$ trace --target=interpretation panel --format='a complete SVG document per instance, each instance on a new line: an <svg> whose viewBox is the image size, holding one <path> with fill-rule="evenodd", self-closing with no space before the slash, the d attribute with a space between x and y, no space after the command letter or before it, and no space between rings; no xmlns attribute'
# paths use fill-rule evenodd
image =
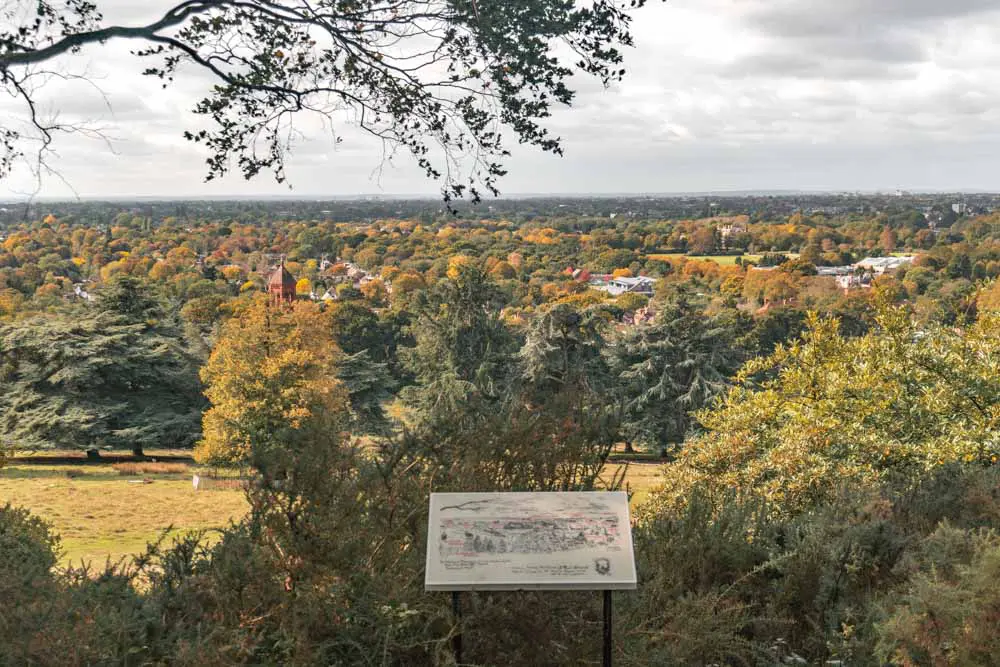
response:
<svg viewBox="0 0 1000 667"><path fill-rule="evenodd" d="M616 590L637 588L627 494L623 492L551 492L521 493L431 493L426 563L425 588L431 591L493 590Z"/></svg>

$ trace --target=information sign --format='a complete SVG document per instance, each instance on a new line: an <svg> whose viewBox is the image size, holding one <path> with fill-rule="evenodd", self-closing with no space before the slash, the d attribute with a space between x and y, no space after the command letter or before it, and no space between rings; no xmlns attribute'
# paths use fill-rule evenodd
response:
<svg viewBox="0 0 1000 667"><path fill-rule="evenodd" d="M637 588L627 494L623 492L548 492L526 493L431 493L426 561L425 588L430 591L499 590L619 590Z"/></svg>

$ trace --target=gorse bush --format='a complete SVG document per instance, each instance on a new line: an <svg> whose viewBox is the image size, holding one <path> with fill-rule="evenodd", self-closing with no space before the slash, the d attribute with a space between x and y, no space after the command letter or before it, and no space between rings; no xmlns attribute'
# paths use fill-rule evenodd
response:
<svg viewBox="0 0 1000 667"><path fill-rule="evenodd" d="M397 443L395 463L381 454L357 457L347 448L308 451L323 473L268 489L262 477L249 493L255 510L212 545L196 534L104 571L54 570L56 540L23 511L5 509L2 541L6 600L0 664L220 664L451 665L450 637L456 630L447 595L422 591L427 477L393 474L414 466L412 443ZM677 512L640 512L634 533L641 588L616 595L616 653L620 665L768 665L838 661L849 665L915 664L989 665L995 650L994 583L1000 556L1000 536L983 526L1000 512L999 500L984 501L981 488L1000 488L1000 470L966 467L939 471L901 486L891 484L871 493L837 492L823 508L791 517L773 511L762 498L731 496L719 504L700 492ZM600 648L600 595L586 592L560 593L481 593L462 596L466 664L485 665L576 665L595 660ZM944 510L935 526L912 520L916 513L935 506ZM944 506L934 497L946 480L963 488Z"/></svg>

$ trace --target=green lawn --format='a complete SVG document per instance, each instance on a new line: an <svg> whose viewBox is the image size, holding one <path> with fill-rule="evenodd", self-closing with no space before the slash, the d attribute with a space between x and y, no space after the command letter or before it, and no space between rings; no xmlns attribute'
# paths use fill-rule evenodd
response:
<svg viewBox="0 0 1000 667"><path fill-rule="evenodd" d="M84 560L100 566L107 559L115 560L139 553L171 526L173 536L189 530L223 528L230 520L242 517L247 508L243 492L235 488L193 490L192 475L197 468L184 464L170 463L176 471L169 474L122 475L109 464L77 464L19 463L16 458L0 470L0 505L8 503L25 507L51 523L62 539L62 562L77 564ZM632 505L643 502L661 479L662 463L630 463L626 472L626 488L633 492ZM607 477L618 472L623 464L608 464ZM53 457L72 455L77 453L57 452L42 455ZM146 452L151 457L169 452ZM151 483L140 483L147 478Z"/></svg>

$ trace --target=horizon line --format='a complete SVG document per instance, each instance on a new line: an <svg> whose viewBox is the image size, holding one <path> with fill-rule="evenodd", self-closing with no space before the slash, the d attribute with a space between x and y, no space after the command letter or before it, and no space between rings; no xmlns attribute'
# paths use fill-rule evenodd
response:
<svg viewBox="0 0 1000 667"><path fill-rule="evenodd" d="M829 190L765 189L641 192L607 192L585 193L561 192L528 192L508 193L495 197L481 199L479 206L494 201L552 198L574 199L720 197L741 197L764 196L777 197L800 196L871 196L976 195L999 196L1000 191L972 189L926 189L922 190L890 189L856 190L834 189ZM156 201L293 201L310 202L335 201L341 202L360 201L426 201L443 202L443 197L422 193L359 193L344 195L316 194L295 194L251 195L231 194L209 195L186 194L181 195L81 195L77 197L65 196L43 196L0 199L0 204L7 203L22 205L34 202L57 203ZM452 204L472 203L470 199L455 199Z"/></svg>

